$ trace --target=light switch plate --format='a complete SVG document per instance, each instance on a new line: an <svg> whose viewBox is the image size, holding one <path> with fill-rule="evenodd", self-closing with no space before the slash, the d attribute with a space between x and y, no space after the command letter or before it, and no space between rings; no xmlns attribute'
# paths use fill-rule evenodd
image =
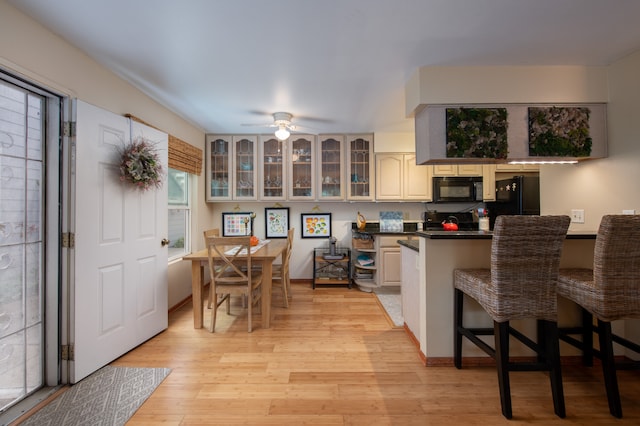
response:
<svg viewBox="0 0 640 426"><path fill-rule="evenodd" d="M633 215L635 214L635 210L633 209L624 209L626 210L622 210L622 214L627 215Z"/></svg>
<svg viewBox="0 0 640 426"><path fill-rule="evenodd" d="M574 223L583 223L585 222L584 215L584 209L572 209L571 212L571 222Z"/></svg>

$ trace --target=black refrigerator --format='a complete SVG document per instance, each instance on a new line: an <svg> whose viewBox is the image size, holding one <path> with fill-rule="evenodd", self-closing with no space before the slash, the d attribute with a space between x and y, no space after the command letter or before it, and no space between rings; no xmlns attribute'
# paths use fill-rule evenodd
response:
<svg viewBox="0 0 640 426"><path fill-rule="evenodd" d="M496 201L485 203L489 212L490 224L490 229L493 229L496 217L500 215L540 215L540 194L539 177L535 176L514 176L513 178L496 181Z"/></svg>

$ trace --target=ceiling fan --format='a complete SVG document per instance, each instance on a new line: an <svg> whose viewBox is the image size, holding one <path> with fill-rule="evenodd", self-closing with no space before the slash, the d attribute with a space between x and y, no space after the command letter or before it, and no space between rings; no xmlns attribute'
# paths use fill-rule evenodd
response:
<svg viewBox="0 0 640 426"><path fill-rule="evenodd" d="M256 126L277 128L274 134L280 140L286 140L290 136L291 132L296 131L297 126L291 123L293 115L289 113L285 112L277 112L272 114L273 118L273 123L261 124L242 124L245 126Z"/></svg>

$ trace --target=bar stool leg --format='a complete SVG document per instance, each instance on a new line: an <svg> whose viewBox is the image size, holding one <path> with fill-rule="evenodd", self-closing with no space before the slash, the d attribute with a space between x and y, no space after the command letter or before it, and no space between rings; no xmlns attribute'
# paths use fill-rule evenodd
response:
<svg viewBox="0 0 640 426"><path fill-rule="evenodd" d="M454 359L454 364L457 369L461 369L462 353L462 335L458 329L463 326L463 292L458 289L454 289Z"/></svg>
<svg viewBox="0 0 640 426"><path fill-rule="evenodd" d="M494 327L495 349L496 361L498 376L500 397L503 415L508 419L512 419L512 408L510 390L509 367L509 321L499 323L494 321Z"/></svg>
<svg viewBox="0 0 640 426"><path fill-rule="evenodd" d="M549 366L550 379L555 413L561 418L565 418L566 414L563 389L560 358L559 343L559 334L556 322L548 321L542 321L545 331L544 335L545 344L544 349L546 362Z"/></svg>
<svg viewBox="0 0 640 426"><path fill-rule="evenodd" d="M614 358L611 326L610 322L598 320L598 330L602 367L610 413L615 417L622 418L622 413L621 404Z"/></svg>

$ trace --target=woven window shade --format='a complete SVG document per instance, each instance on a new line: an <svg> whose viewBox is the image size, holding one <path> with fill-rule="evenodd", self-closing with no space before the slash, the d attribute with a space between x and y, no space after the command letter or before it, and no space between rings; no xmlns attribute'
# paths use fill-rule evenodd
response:
<svg viewBox="0 0 640 426"><path fill-rule="evenodd" d="M202 169L203 154L202 150L169 134L168 137L168 167L174 169L197 175L201 175ZM164 131L130 114L126 114L127 117L133 120L162 131Z"/></svg>

